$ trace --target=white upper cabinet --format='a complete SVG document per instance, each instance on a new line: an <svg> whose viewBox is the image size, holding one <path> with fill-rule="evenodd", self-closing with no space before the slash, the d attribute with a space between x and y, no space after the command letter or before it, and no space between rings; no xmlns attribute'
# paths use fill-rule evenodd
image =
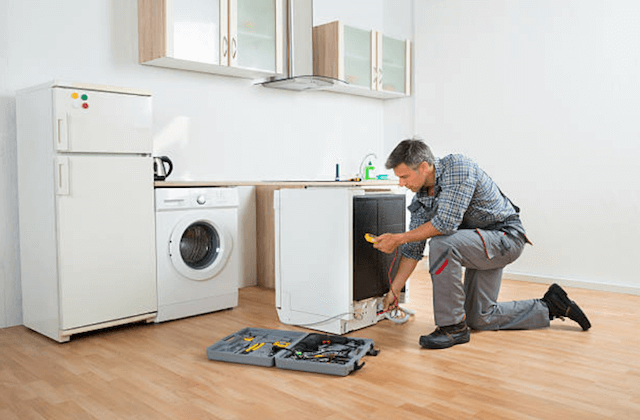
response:
<svg viewBox="0 0 640 420"><path fill-rule="evenodd" d="M282 0L138 0L139 40L139 61L143 64L251 78L278 76L283 73L283 17Z"/></svg>
<svg viewBox="0 0 640 420"><path fill-rule="evenodd" d="M314 62L314 74L344 80L350 85L336 88L345 93L382 98L396 98L410 95L411 63L411 42L407 40L400 40L389 37L376 30L364 30L342 24L339 20L314 27L313 36Z"/></svg>

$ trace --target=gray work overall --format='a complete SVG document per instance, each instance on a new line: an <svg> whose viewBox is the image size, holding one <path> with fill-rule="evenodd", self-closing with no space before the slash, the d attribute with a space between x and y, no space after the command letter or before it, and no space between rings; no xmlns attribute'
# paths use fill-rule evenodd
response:
<svg viewBox="0 0 640 420"><path fill-rule="evenodd" d="M429 269L433 285L433 302L435 322L437 326L454 325L466 320L468 326L477 330L528 329L548 327L550 323L548 307L538 299L534 299L508 302L497 302L504 267L518 258L524 249L525 241L520 237L500 230L462 229L450 235L432 237L429 243ZM462 267L465 267L464 283L462 281Z"/></svg>

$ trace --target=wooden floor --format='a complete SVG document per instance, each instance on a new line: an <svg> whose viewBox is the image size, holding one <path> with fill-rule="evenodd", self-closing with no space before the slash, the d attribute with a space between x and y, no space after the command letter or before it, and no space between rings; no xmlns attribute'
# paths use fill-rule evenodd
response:
<svg viewBox="0 0 640 420"><path fill-rule="evenodd" d="M443 350L422 350L418 344L419 336L434 330L428 274L422 268L412 281L408 307L418 312L408 323L399 326L387 320L348 335L353 337L372 338L380 350L378 357L366 356L364 368L344 377L210 361L206 357L206 347L233 332L246 327L309 331L279 324L273 303L274 291L252 287L240 290L240 305L235 309L159 324L136 325L77 336L62 345L20 326L0 330L0 419L287 419L385 419L640 419L640 297L567 288L570 297L581 305L594 327L585 333L574 322L554 320L550 329L528 331L473 332L470 343ZM501 301L543 296L547 285L504 280Z"/></svg>

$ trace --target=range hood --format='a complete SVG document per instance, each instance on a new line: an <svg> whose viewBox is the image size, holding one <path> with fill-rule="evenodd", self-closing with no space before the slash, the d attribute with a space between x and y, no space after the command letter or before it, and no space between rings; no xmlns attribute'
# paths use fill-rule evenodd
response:
<svg viewBox="0 0 640 420"><path fill-rule="evenodd" d="M313 75L313 40L312 36L313 26L313 0L285 0L287 15L285 29L285 46L286 76L282 78L274 78L261 84L266 87L298 91L313 90L318 90L338 85L348 85L345 81L328 77Z"/></svg>

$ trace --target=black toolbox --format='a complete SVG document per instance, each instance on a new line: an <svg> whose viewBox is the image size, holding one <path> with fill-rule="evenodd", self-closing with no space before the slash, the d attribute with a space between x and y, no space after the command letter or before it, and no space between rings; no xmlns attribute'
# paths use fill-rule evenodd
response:
<svg viewBox="0 0 640 420"><path fill-rule="evenodd" d="M377 356L378 350L374 349L374 343L372 339L353 338L326 334L253 328L244 328L224 338L207 348L207 357L211 360L230 362L262 366L274 366L278 368L345 376L363 367L365 362L359 363L365 355Z"/></svg>

